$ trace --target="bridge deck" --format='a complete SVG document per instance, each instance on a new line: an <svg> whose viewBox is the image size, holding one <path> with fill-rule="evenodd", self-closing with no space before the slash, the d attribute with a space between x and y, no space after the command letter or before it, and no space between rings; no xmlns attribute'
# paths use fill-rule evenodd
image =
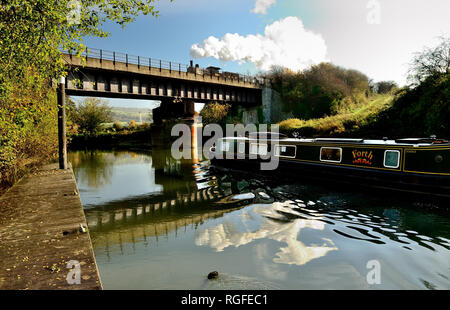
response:
<svg viewBox="0 0 450 310"><path fill-rule="evenodd" d="M142 99L147 100L173 100L174 98L199 102L221 101L255 105L259 103L263 86L260 79L239 76L231 76L221 73L213 74L185 71L180 67L170 68L156 68L151 65L129 63L88 56L84 61L79 57L68 54L63 54L63 59L71 69L66 79L65 90L68 95Z"/></svg>
<svg viewBox="0 0 450 310"><path fill-rule="evenodd" d="M199 82L244 88L261 89L262 85L262 79L258 79L254 77L244 76L237 74L231 77L220 74L204 73L198 74L195 72L187 72L186 66L177 64L167 66L161 66L161 61L159 66L152 63L151 60L147 63L143 61L139 64L129 62L127 56L127 62L124 61L107 59L91 54L85 58L85 62L79 57L69 54L63 54L63 58L66 63L71 66L107 71L126 72L132 74L137 74L147 76L152 76L186 81Z"/></svg>
<svg viewBox="0 0 450 310"><path fill-rule="evenodd" d="M25 177L0 198L0 289L102 289L102 288L89 234L78 231L80 223L87 229L86 221L72 169L59 170L57 164L50 164L44 166L31 175ZM72 260L78 261L81 273L81 284L69 284L66 278L71 269L67 268L67 263Z"/></svg>

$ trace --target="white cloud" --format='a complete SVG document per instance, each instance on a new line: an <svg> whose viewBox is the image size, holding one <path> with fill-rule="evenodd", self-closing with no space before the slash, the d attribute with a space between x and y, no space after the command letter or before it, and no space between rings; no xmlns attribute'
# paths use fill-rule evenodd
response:
<svg viewBox="0 0 450 310"><path fill-rule="evenodd" d="M256 14L267 14L267 10L268 8L276 3L276 0L256 0L254 9L250 11Z"/></svg>
<svg viewBox="0 0 450 310"><path fill-rule="evenodd" d="M252 62L260 69L267 71L273 66L282 66L295 71L302 70L310 66L327 60L327 46L322 36L304 28L302 21L296 17L287 17L265 27L264 35L257 34L253 35L242 36L236 33L235 34L227 33L221 39L211 36L206 39L201 43L192 45L190 52L193 58L213 57L225 61Z"/></svg>

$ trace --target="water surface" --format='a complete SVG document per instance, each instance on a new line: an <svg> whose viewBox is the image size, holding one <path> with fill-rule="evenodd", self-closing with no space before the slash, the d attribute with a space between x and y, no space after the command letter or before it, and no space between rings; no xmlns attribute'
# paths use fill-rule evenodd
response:
<svg viewBox="0 0 450 310"><path fill-rule="evenodd" d="M450 216L448 212L414 200L393 198L383 193L365 193L355 190L334 189L332 185L320 186L279 177L264 176L214 168L206 161L175 161L168 151L155 149L151 152L111 151L75 151L68 155L72 163L86 215L104 289L450 289ZM373 260L380 265L380 284L369 283L367 279L373 268ZM220 275L218 280L207 280L206 275L216 269Z"/></svg>

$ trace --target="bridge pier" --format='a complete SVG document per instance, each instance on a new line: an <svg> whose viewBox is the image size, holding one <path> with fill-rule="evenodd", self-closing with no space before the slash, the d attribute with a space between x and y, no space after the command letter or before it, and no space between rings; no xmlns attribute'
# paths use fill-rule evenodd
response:
<svg viewBox="0 0 450 310"><path fill-rule="evenodd" d="M160 107L153 109L153 120L156 125L162 124L163 120L171 119L182 118L186 119L193 118L195 112L194 107L194 102L191 100L177 100L172 98L162 99Z"/></svg>
<svg viewBox="0 0 450 310"><path fill-rule="evenodd" d="M160 107L153 109L153 120L154 124L152 128L152 145L159 146L167 145L167 143L173 139L171 136L171 126L166 124L164 120L168 121L171 120L181 119L181 121L190 125L194 123L194 102L191 100L177 100L172 98L162 99Z"/></svg>

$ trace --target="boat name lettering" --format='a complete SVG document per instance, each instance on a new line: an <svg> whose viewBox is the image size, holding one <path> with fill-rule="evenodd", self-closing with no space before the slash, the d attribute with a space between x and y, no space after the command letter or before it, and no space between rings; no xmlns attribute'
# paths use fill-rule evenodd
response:
<svg viewBox="0 0 450 310"><path fill-rule="evenodd" d="M353 156L353 164L361 164L372 165L373 155L373 151L365 151L353 150L352 154Z"/></svg>

